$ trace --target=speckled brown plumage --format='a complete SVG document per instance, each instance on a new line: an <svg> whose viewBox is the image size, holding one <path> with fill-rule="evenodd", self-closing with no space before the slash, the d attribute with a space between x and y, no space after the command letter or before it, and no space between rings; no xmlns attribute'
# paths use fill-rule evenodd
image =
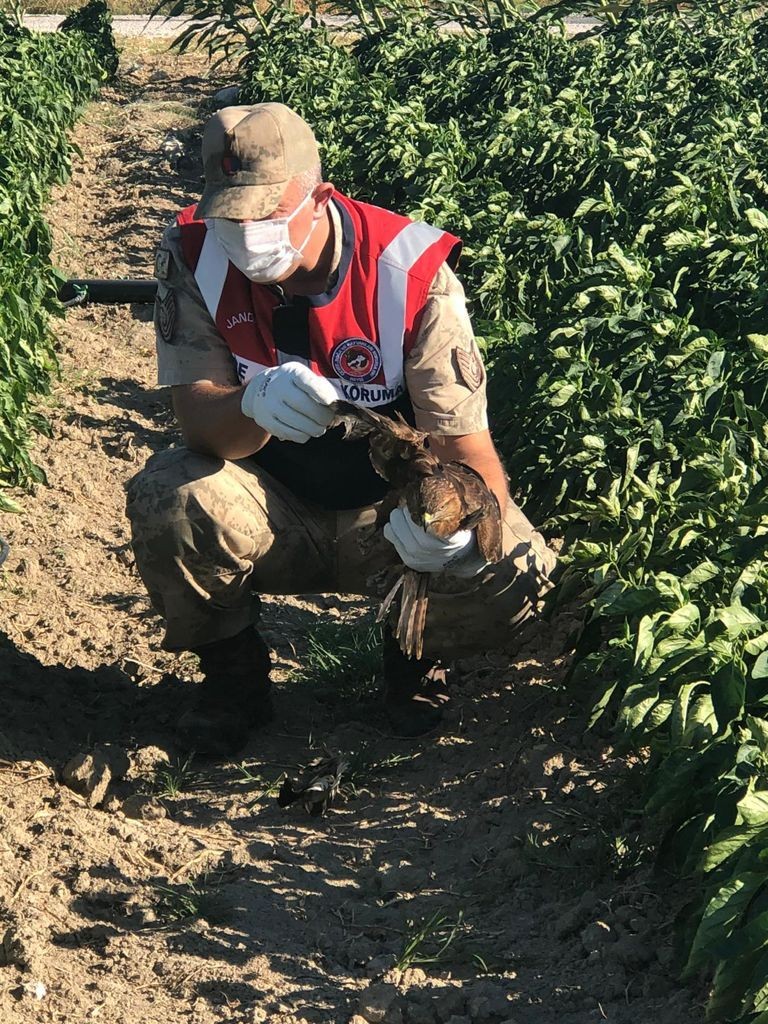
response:
<svg viewBox="0 0 768 1024"><path fill-rule="evenodd" d="M488 562L498 561L502 555L502 523L498 501L477 472L462 462L443 463L426 447L427 435L414 429L400 417L393 419L366 409L338 402L336 425L343 424L347 437L369 437L371 462L376 470L391 486L391 492L378 509L377 526L383 527L395 506L405 505L415 522L430 533L445 539L460 529L475 529L479 551ZM378 614L378 622L392 614L394 635L406 655L421 658L431 575L403 567L394 585L384 599Z"/></svg>

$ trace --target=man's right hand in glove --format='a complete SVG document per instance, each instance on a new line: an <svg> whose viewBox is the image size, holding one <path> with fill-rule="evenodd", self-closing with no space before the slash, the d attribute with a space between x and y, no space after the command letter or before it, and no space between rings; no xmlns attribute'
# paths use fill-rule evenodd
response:
<svg viewBox="0 0 768 1024"><path fill-rule="evenodd" d="M275 438L304 444L312 437L318 437L325 433L335 415L333 406L338 396L329 381L315 374L301 362L290 362L269 368L256 375L245 387L241 401L241 411Z"/></svg>

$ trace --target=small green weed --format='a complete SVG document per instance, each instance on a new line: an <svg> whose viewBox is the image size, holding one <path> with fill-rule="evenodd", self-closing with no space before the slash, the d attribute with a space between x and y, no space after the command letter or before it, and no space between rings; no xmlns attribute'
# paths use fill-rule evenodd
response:
<svg viewBox="0 0 768 1024"><path fill-rule="evenodd" d="M157 915L165 924L178 923L195 919L214 916L216 911L213 890L221 883L221 874L205 872L186 883L178 885L156 884L153 889L153 901Z"/></svg>
<svg viewBox="0 0 768 1024"><path fill-rule="evenodd" d="M404 946L394 966L396 970L403 971L411 967L439 964L445 959L450 947L458 935L465 930L462 910L453 918L439 909L429 918L418 923L409 920Z"/></svg>
<svg viewBox="0 0 768 1024"><path fill-rule="evenodd" d="M245 806L250 807L267 799L276 795L285 776L285 772L281 772L275 779L267 779L264 775L251 772L245 763L241 762L238 767L242 777L239 781L259 788L258 795L248 802Z"/></svg>
<svg viewBox="0 0 768 1024"><path fill-rule="evenodd" d="M192 758L190 757L185 760L159 765L155 770L150 783L150 791L157 796L173 799L200 786L201 776L196 772L192 770Z"/></svg>
<svg viewBox="0 0 768 1024"><path fill-rule="evenodd" d="M359 700L371 691L380 663L381 629L377 626L352 624L341 622L318 622L309 633L303 666L292 674L291 681L305 683L327 688L337 701L352 701Z"/></svg>
<svg viewBox="0 0 768 1024"><path fill-rule="evenodd" d="M345 780L353 793L371 784L373 780L386 774L403 764L411 762L421 755L417 752L412 754L393 754L384 758L377 759L369 755L368 744L363 744L360 748L352 753L348 759L348 768L344 774Z"/></svg>
<svg viewBox="0 0 768 1024"><path fill-rule="evenodd" d="M491 969L488 963L484 957L477 953L472 953L472 960L478 971L482 975L487 975L491 973Z"/></svg>

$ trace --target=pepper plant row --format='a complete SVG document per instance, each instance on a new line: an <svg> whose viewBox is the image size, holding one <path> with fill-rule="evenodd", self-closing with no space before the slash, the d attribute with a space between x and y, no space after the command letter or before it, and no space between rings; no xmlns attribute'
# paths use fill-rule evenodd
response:
<svg viewBox="0 0 768 1024"><path fill-rule="evenodd" d="M117 68L117 56L110 28L110 19L104 0L91 0L90 4L64 21L59 32L47 35L33 34L6 16L0 16L0 168L0 510L16 507L2 492L8 486L41 479L41 471L29 460L28 445L31 430L45 425L29 406L32 395L46 390L55 361L48 329L48 316L59 309L56 297L60 281L50 262L51 236L41 213L52 183L64 181L68 174L71 148L66 135L82 107Z"/></svg>
<svg viewBox="0 0 768 1024"><path fill-rule="evenodd" d="M593 720L611 714L622 742L649 750L647 814L664 835L660 853L704 895L692 905L682 937L683 976L714 972L708 1019L768 1022L768 462L768 20L737 0L706 0L677 13L673 6L631 3L584 38L567 39L557 4L525 20L506 6L450 6L464 31L446 35L430 14L364 20L357 41L343 45L318 24L307 32L300 17L277 5L259 13L261 31L234 36L208 27L202 43L239 55L244 101L281 100L301 111L321 138L327 176L345 191L451 229L466 240L461 272L489 362L494 429L513 482L535 517L566 536L569 564L558 590L562 601L586 592L589 616L575 656L574 684L594 690ZM174 11L203 11L197 0L179 0ZM224 30L236 25L237 4L229 4ZM181 45L201 39L192 30Z"/></svg>

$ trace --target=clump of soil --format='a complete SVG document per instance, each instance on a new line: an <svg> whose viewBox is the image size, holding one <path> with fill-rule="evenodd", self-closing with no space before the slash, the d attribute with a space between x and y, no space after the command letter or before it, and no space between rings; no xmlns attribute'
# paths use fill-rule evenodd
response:
<svg viewBox="0 0 768 1024"><path fill-rule="evenodd" d="M410 742L389 737L373 691L359 703L331 697L299 672L308 631L320 619L355 627L369 612L356 598L325 596L264 601L264 630L278 657L278 720L268 733L255 736L239 762L218 766L190 763L173 746L173 721L194 687L195 659L173 659L160 649L161 628L133 568L123 510L123 485L152 452L178 441L166 394L154 388L153 335L147 306L74 308L57 329L63 374L45 405L54 430L36 446L50 484L22 497L24 514L0 521L12 548L0 585L0 1019L22 1023L102 1020L130 1024L347 1022L358 1024L585 1024L593 1022L680 1024L702 1020L699 994L678 984L671 966L671 917L684 895L665 891L646 862L639 820L624 809L639 806L642 769L590 732L561 689L572 624L566 616L541 628L515 658L491 655L464 664L444 735ZM84 155L51 207L60 264L72 276L149 276L160 232L173 213L199 195L198 141L201 110L217 87L199 57L176 57L145 41L126 49L120 81L89 109L74 136ZM350 797L322 818L309 818L299 805L282 812L274 799L280 779L325 749L354 756Z"/></svg>

